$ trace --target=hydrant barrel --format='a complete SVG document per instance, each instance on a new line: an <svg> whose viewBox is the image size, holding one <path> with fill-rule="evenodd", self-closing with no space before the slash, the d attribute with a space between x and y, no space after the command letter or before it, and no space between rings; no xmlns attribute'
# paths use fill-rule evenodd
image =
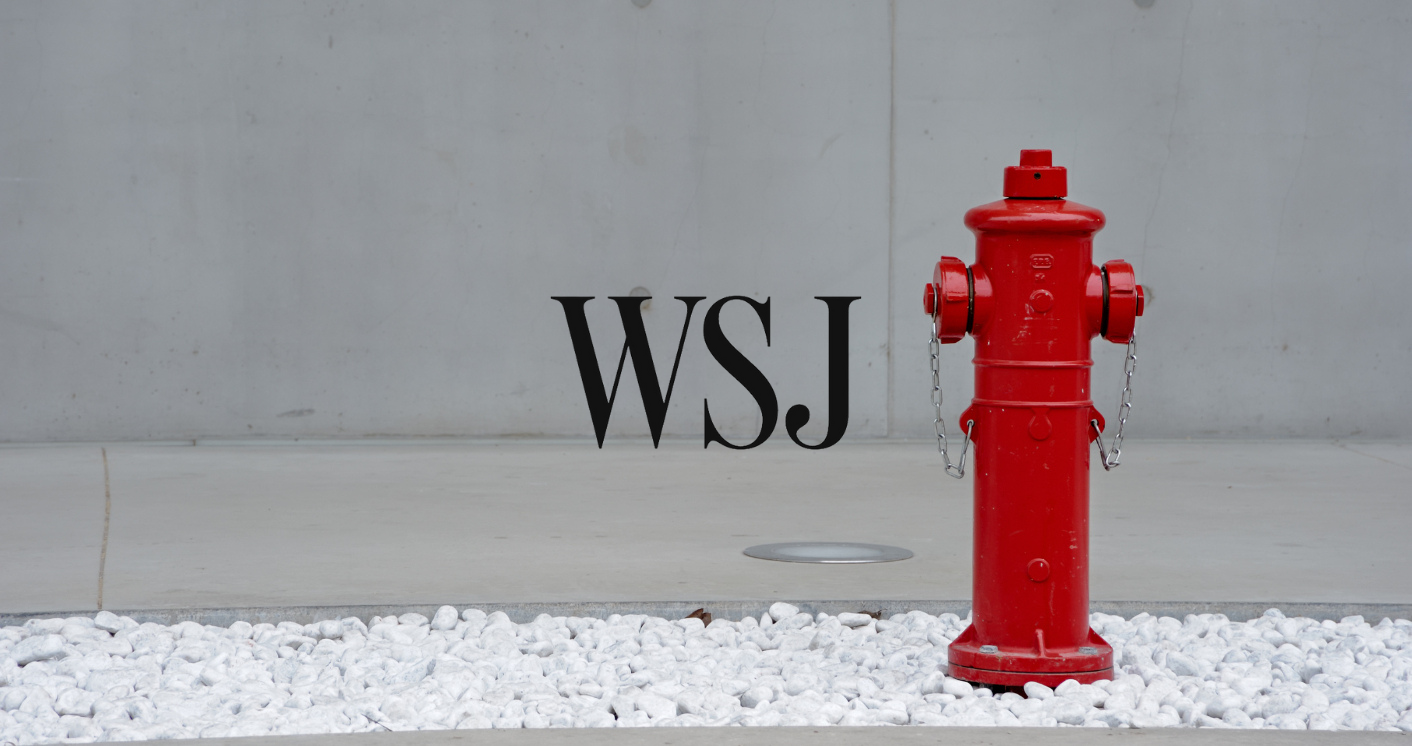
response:
<svg viewBox="0 0 1412 746"><path fill-rule="evenodd" d="M974 447L973 623L948 648L948 672L954 677L980 683L1018 686L1033 680L1052 686L1070 678L1088 682L1112 677L1112 648L1088 626L1089 490L1089 446L1104 421L1093 405L1090 386L1090 341L1095 335L1126 343L1142 307L1142 295L1129 264L1115 261L1098 268L1092 262L1092 236L1105 225L1102 212L1066 199L1067 171L1053 165L1048 151L1023 151L1020 166L1005 169L1005 199L969 210L964 221L976 236L976 262L969 267L947 256L937 265L929 303L940 342L955 342L968 333L975 338L975 398L960 420ZM959 287L963 273L969 290L963 303L956 297L945 303L945 290ZM959 320L964 305L967 322Z"/></svg>

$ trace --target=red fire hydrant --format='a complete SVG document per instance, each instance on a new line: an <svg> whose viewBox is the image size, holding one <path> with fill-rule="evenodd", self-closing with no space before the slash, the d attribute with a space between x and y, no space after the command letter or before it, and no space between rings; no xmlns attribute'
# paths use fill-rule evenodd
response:
<svg viewBox="0 0 1412 746"><path fill-rule="evenodd" d="M1014 686L1034 681L1053 686L1069 678L1085 683L1112 677L1112 647L1090 628L1088 617L1089 493L1089 445L1103 431L1104 421L1090 398L1090 339L1097 334L1115 343L1129 343L1145 300L1129 263L1112 260L1099 267L1092 264L1092 238L1106 221L1100 210L1067 200L1066 168L1053 166L1049 150L1024 150L1018 167L1005 168L1004 200L970 209L964 221L977 237L975 265L968 267L958 258L942 257L924 294L925 311L934 319L934 334L941 343L955 343L969 333L975 337L975 398L961 417L961 427L974 443L974 551L972 624L948 648L948 675L971 682Z"/></svg>

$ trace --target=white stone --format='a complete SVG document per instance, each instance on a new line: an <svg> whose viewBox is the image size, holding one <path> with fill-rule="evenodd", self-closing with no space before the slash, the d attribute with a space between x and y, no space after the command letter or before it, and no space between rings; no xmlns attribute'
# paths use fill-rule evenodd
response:
<svg viewBox="0 0 1412 746"><path fill-rule="evenodd" d="M97 696L89 692L73 688L69 688L60 692L53 706L56 713L61 716L68 715L83 717L92 717L93 709Z"/></svg>
<svg viewBox="0 0 1412 746"><path fill-rule="evenodd" d="M43 634L29 637L15 645L8 655L19 665L23 666L38 661L50 660L65 655L65 642L63 637L57 634Z"/></svg>
<svg viewBox="0 0 1412 746"><path fill-rule="evenodd" d="M654 720L664 719L674 717L678 714L676 701L648 692L643 694L636 699L634 704L637 709L647 713Z"/></svg>
<svg viewBox="0 0 1412 746"><path fill-rule="evenodd" d="M950 694L958 698L963 698L975 696L974 688L967 682L948 677L942 681L941 690L945 693Z"/></svg>
<svg viewBox="0 0 1412 746"><path fill-rule="evenodd" d="M453 629L459 620L459 618L456 608L449 606L442 606L436 612L430 623L431 629L443 631Z"/></svg>
<svg viewBox="0 0 1412 746"><path fill-rule="evenodd" d="M771 702L774 695L773 690L765 686L755 686L743 693L740 697L740 701L743 707L748 708L758 708L761 704Z"/></svg>
<svg viewBox="0 0 1412 746"><path fill-rule="evenodd" d="M1088 714L1088 708L1077 702L1056 697L1054 704L1046 709L1057 722L1072 725L1080 725L1084 723Z"/></svg>
<svg viewBox="0 0 1412 746"><path fill-rule="evenodd" d="M1306 730L1308 727L1307 720L1292 712L1274 715L1266 721L1267 726L1278 729L1287 730Z"/></svg>
<svg viewBox="0 0 1412 746"><path fill-rule="evenodd" d="M784 690L786 694L793 696L797 696L803 693L816 690L820 688L820 681L817 675L810 673L803 673L792 677L786 682Z"/></svg>
<svg viewBox="0 0 1412 746"><path fill-rule="evenodd" d="M115 633L125 628L123 620L117 615L105 610L97 613L94 618L93 621L95 627L110 633Z"/></svg>
<svg viewBox="0 0 1412 746"><path fill-rule="evenodd" d="M810 615L806 613L797 613L786 617L782 620L776 619L781 628L785 630L795 630L814 625L814 618Z"/></svg>
<svg viewBox="0 0 1412 746"><path fill-rule="evenodd" d="M1047 686L1038 682L1028 682L1023 685L1023 689L1027 697L1043 701L1051 698L1055 696L1054 690Z"/></svg>
<svg viewBox="0 0 1412 746"><path fill-rule="evenodd" d="M431 626L419 614L378 620L372 633L356 619L273 625L237 623L225 631L192 623L142 626L120 618L47 620L0 633L0 741L50 738L20 721L64 717L69 738L153 738L432 728L685 725L986 724L1027 726L1335 728L1411 730L1412 624L1390 622L1375 629L1353 619L1336 626L1268 615L1251 625L1193 616L1185 620L1094 616L1091 624L1133 660L1110 682L1025 687L1029 699L992 693L944 676L945 642L964 623L913 612L870 625L846 626L847 617L795 614L738 622L720 619L705 633L699 623L626 615L604 620L540 617L530 624L514 625L503 615L439 610ZM22 668L9 656L45 647L55 629L73 640L85 658ZM213 709L212 695L241 681L242 694ZM1182 675L1184 655L1211 672L1205 679ZM1312 661L1329 670L1304 680L1302 670ZM283 689L257 684L260 680L279 682ZM206 712L197 723L183 713ZM120 628L111 639L103 626Z"/></svg>
<svg viewBox="0 0 1412 746"><path fill-rule="evenodd" d="M1174 674L1178 676L1201 676L1201 668L1196 659L1178 651L1172 651L1167 654L1164 662L1166 667Z"/></svg>
<svg viewBox="0 0 1412 746"><path fill-rule="evenodd" d="M738 697L750 688L750 683L743 679L735 678L722 681L718 684L720 691L732 697Z"/></svg>
<svg viewBox="0 0 1412 746"><path fill-rule="evenodd" d="M799 607L783 602L776 602L769 607L769 615L772 619L776 623L800 613Z"/></svg>

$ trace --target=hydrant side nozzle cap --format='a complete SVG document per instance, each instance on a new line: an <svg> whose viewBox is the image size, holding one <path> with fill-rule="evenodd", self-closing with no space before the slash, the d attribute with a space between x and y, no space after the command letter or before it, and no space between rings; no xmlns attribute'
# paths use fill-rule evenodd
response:
<svg viewBox="0 0 1412 746"><path fill-rule="evenodd" d="M1022 150L1020 156L1020 165L1005 167L1003 193L1005 198L1036 199L1057 199L1067 196L1067 168L1052 166L1052 150Z"/></svg>

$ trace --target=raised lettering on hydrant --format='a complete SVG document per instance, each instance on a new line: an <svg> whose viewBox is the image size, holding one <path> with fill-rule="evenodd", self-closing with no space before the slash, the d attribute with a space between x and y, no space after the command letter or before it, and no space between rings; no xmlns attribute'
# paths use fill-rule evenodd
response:
<svg viewBox="0 0 1412 746"><path fill-rule="evenodd" d="M948 648L948 674L977 683L1017 686L1032 680L1052 686L1071 678L1083 683L1112 678L1112 648L1088 626L1089 446L1105 426L1090 397L1091 337L1128 344L1144 305L1144 292L1127 262L1110 261L1099 267L1092 264L1092 239L1106 220L1098 209L1067 200L1066 169L1053 166L1050 150L1021 150L1020 166L1005 168L1004 199L969 210L964 221L977 237L976 262L969 267L955 257L941 257L923 300L940 342L956 343L969 333L975 338L975 398L959 420L974 444L974 559L972 624Z"/></svg>

